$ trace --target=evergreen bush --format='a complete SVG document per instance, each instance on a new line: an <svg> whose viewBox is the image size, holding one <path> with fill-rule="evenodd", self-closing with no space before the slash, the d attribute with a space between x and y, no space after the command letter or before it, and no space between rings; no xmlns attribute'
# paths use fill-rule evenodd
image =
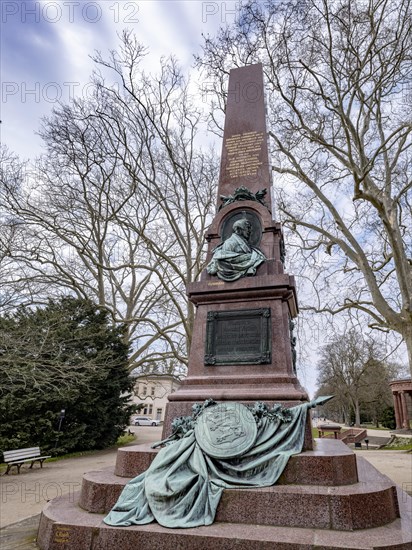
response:
<svg viewBox="0 0 412 550"><path fill-rule="evenodd" d="M66 297L58 301L50 300L46 306L35 309L21 308L13 314L0 317L0 451L39 445L43 453L60 454L91 449L102 449L114 444L129 422L129 417L134 411L134 406L128 403L133 384L127 369L128 346L124 344L124 327L114 325L109 322L108 313L87 300ZM64 419L60 414L64 408Z"/></svg>

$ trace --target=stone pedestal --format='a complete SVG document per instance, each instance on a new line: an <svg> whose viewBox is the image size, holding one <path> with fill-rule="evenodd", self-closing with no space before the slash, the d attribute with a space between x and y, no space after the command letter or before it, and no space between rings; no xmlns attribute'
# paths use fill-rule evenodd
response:
<svg viewBox="0 0 412 550"><path fill-rule="evenodd" d="M41 550L112 550L116 548L162 550L269 550L361 549L389 549L404 550L412 548L412 499L395 486L387 477L381 474L364 459L357 458L349 448L338 440L315 440L315 449L292 457L278 483L273 487L225 490L217 511L216 521L213 525L191 529L166 529L155 523L141 526L113 527L103 524L103 517L111 508L130 477L142 472L158 452L145 445L119 449L115 470L109 469L85 474L81 492L73 501L73 495L56 498L46 506L41 518L37 542Z"/></svg>

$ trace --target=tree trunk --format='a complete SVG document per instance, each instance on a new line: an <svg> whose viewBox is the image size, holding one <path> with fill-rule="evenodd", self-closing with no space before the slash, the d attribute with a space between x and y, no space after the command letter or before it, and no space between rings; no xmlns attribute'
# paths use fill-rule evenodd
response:
<svg viewBox="0 0 412 550"><path fill-rule="evenodd" d="M350 411L345 407L344 409L343 407L343 412L344 424L347 426L351 425L350 424Z"/></svg>
<svg viewBox="0 0 412 550"><path fill-rule="evenodd" d="M355 403L355 427L360 427L360 408L359 401L360 400L356 399L354 405Z"/></svg>
<svg viewBox="0 0 412 550"><path fill-rule="evenodd" d="M411 374L411 379L412 377L412 325L411 325L407 327L405 333L404 331L403 336L407 349L408 359L410 372Z"/></svg>

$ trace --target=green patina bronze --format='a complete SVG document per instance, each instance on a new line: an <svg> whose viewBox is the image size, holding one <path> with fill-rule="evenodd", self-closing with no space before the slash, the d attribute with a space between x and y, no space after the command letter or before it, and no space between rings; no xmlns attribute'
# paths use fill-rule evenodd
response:
<svg viewBox="0 0 412 550"><path fill-rule="evenodd" d="M251 224L247 219L241 219L234 222L232 235L219 245L213 251L213 256L207 267L207 272L211 275L215 275L219 278L227 282L235 281L242 277L255 275L259 265L266 261L265 255L257 248L250 245L249 241L252 229Z"/></svg>
<svg viewBox="0 0 412 550"><path fill-rule="evenodd" d="M244 186L235 189L233 195L225 196L221 195L220 198L223 201L219 208L219 212L223 208L229 205L239 201L253 201L257 202L261 204L267 208L267 204L265 203L264 199L267 193L266 189L259 190L258 192L254 193Z"/></svg>
<svg viewBox="0 0 412 550"><path fill-rule="evenodd" d="M113 509L104 520L108 525L119 526L146 524L156 520L162 526L172 528L186 528L212 524L223 490L229 488L270 486L276 483L283 471L290 456L301 452L303 445L307 411L311 408L324 403L333 397L320 397L289 409L276 404L271 410L262 402L249 407L234 403L217 404L212 400L208 400L202 405L195 405L192 416L174 420L174 433L166 440L159 443L164 445L148 469L127 484ZM244 448L239 455L235 452L237 443ZM228 452L230 439L233 448Z"/></svg>
<svg viewBox="0 0 412 550"><path fill-rule="evenodd" d="M199 419L194 428L196 440L204 453L213 458L226 459L232 458L243 455L247 451L254 445L257 435L257 424L251 411L241 404L229 402L225 403L217 404L205 410Z"/></svg>

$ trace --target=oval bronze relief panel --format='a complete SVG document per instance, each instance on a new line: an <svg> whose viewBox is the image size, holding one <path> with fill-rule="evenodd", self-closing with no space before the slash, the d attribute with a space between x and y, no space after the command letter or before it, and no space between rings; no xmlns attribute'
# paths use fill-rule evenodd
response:
<svg viewBox="0 0 412 550"><path fill-rule="evenodd" d="M221 403L207 408L197 420L195 431L196 440L203 451L208 455L214 458L224 459L233 458L241 455L248 451L254 444L257 436L257 426L254 418L251 412L242 404L229 402L230 403Z"/></svg>
<svg viewBox="0 0 412 550"><path fill-rule="evenodd" d="M251 234L248 241L251 246L257 247L260 243L262 235L262 227L258 216L254 213L250 211L245 210L241 211L237 210L229 215L225 218L222 224L221 235L222 242L223 242L230 237L233 231L232 228L234 223L238 220L242 219L246 219L250 223L251 227Z"/></svg>

